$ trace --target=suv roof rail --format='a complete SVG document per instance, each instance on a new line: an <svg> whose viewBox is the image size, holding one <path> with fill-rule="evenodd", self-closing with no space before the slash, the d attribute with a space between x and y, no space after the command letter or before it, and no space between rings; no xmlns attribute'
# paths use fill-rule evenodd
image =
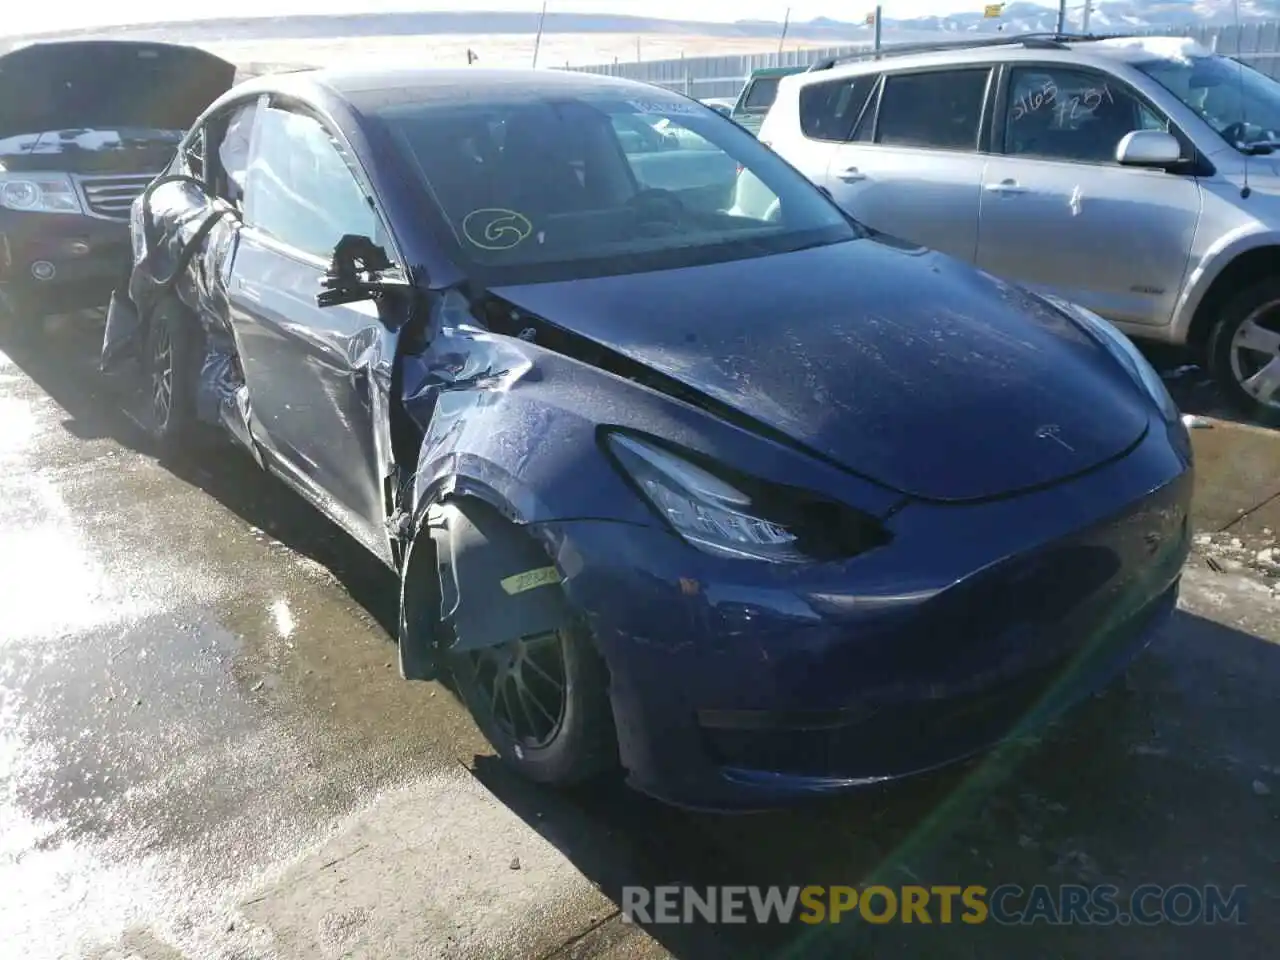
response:
<svg viewBox="0 0 1280 960"><path fill-rule="evenodd" d="M818 61L809 67L809 72L831 69L838 64L931 52L1020 45L1040 49L1065 49L1066 43L1095 41L1109 38L1109 36L1090 34L1074 34L1050 32L1036 32L963 41L947 41L893 45L876 50L868 50Z"/></svg>

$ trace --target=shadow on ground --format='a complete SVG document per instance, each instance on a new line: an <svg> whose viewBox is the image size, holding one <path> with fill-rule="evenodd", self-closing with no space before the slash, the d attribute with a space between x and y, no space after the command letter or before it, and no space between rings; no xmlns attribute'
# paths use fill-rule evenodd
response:
<svg viewBox="0 0 1280 960"><path fill-rule="evenodd" d="M1280 414L1261 418L1245 416L1226 402L1208 372L1182 349L1164 344L1141 344L1142 350L1160 374L1178 407L1185 413L1239 423L1280 429Z"/></svg>
<svg viewBox="0 0 1280 960"><path fill-rule="evenodd" d="M350 594L392 638L398 623L398 583L385 567L276 478L264 472L243 452L230 443L215 456L166 459L165 468L182 480L201 489L253 527L258 528L292 550L325 566L342 582ZM67 413L62 425L79 440L109 438L131 450L154 456L155 450L143 426L145 402L132 367L108 379L96 369L104 329L101 311L86 311L79 314L44 318L27 324L0 315L0 352L4 353Z"/></svg>

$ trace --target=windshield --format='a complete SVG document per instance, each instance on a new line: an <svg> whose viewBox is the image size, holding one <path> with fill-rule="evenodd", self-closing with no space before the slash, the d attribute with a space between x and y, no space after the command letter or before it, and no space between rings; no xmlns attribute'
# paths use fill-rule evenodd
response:
<svg viewBox="0 0 1280 960"><path fill-rule="evenodd" d="M437 201L452 241L471 270L490 284L550 281L673 268L778 253L853 239L858 229L807 180L741 128L698 103L657 93L649 102L570 97L552 100L530 96L504 103L426 103L388 107L378 115Z"/></svg>
<svg viewBox="0 0 1280 960"><path fill-rule="evenodd" d="M1135 64L1137 68L1167 89L1209 124L1229 143L1238 148L1261 142L1275 141L1280 145L1280 83L1239 62L1218 55L1200 56L1191 55L1174 58L1162 58Z"/></svg>

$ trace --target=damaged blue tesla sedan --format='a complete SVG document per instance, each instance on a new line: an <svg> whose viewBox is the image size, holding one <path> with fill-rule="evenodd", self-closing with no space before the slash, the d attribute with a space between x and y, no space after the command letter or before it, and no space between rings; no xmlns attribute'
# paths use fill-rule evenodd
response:
<svg viewBox="0 0 1280 960"><path fill-rule="evenodd" d="M501 756L534 781L566 785L621 766L635 787L668 801L699 806L758 806L925 771L987 747L1101 685L1143 648L1175 609L1193 474L1188 437L1161 382L1127 340L1093 314L1001 282L952 259L864 229L749 133L695 101L646 85L567 72L305 72L246 82L214 101L187 136L170 167L132 207L134 269L110 307L103 366L139 358L147 379L157 442L173 449L219 427L401 576L400 666L406 679L448 676ZM662 130L664 148L649 150L639 128Z"/></svg>

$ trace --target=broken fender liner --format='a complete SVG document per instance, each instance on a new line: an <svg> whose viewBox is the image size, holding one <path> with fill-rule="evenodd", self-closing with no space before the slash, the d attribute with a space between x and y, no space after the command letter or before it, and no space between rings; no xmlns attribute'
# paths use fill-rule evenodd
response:
<svg viewBox="0 0 1280 960"><path fill-rule="evenodd" d="M179 182L200 183L192 178L183 175L163 176L150 183L141 196L146 249L143 262L133 265L124 288L131 297L118 288L111 295L99 364L100 372L113 373L125 359L137 356L152 313L162 298L169 295L216 224L230 211L226 208L212 210L200 224L189 241L181 246L169 276L161 278L155 275L156 262L161 251L168 252L156 234L149 207L150 197L157 188L168 183ZM147 294L144 301L136 294L142 290ZM134 284L144 276L146 282Z"/></svg>
<svg viewBox="0 0 1280 960"><path fill-rule="evenodd" d="M498 646L525 636L551 632L563 627L570 620L570 610L559 586L561 578L542 547L489 505L473 499L447 501L431 508L406 567L402 599L401 669L407 679L426 678L434 674L437 656ZM438 611L423 600L427 570L421 557L414 557L425 533L434 547L440 601ZM448 649L435 649L439 637L448 638ZM436 632L433 621L446 623L450 629Z"/></svg>
<svg viewBox="0 0 1280 960"><path fill-rule="evenodd" d="M137 355L141 318L136 307L128 297L116 290L110 295L99 366L100 372L107 375L116 372L124 361Z"/></svg>

